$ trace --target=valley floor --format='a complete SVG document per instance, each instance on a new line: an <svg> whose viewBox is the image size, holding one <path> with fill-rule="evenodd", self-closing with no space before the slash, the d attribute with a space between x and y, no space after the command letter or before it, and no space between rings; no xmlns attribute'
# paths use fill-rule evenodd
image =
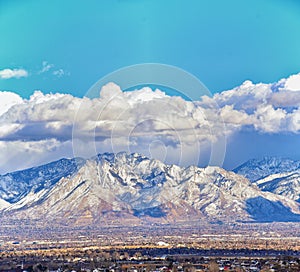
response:
<svg viewBox="0 0 300 272"><path fill-rule="evenodd" d="M124 271L129 272L160 271L164 272L171 271L178 272L211 271L299 271L300 267L300 260L299 252L291 251L261 250L201 250L193 248L177 248L145 247L117 248L112 247L104 249L93 247L85 248L73 248L50 250L44 250L8 251L0 253L0 271L72 271L115 272Z"/></svg>
<svg viewBox="0 0 300 272"><path fill-rule="evenodd" d="M185 248L183 247L205 250L215 249L236 250L273 250L296 251L300 250L300 223L254 223L250 224L234 223L222 224L218 223L210 224L192 224L194 222L173 224L152 224L132 226L111 225L109 226L89 226L47 225L39 225L39 222L25 221L2 221L0 228L0 252L7 251L46 250L51 249L74 248L96 247L101 249L114 248L129 248L133 247L168 248Z"/></svg>
<svg viewBox="0 0 300 272"><path fill-rule="evenodd" d="M147 224L128 227L120 225L90 226L74 226L50 224L42 225L37 222L4 220L0 227L0 271L109 271L113 272L122 271L175 271L179 272L198 271L217 271L221 270L234 271L300 271L300 223L232 223L222 224L218 222L201 224L194 222L171 224Z"/></svg>

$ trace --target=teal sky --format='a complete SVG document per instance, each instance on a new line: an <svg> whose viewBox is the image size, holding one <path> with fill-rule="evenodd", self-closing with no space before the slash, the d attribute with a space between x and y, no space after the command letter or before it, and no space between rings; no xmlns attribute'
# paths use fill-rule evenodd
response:
<svg viewBox="0 0 300 272"><path fill-rule="evenodd" d="M125 66L148 62L162 63L177 66L195 75L214 93L237 86L247 79L257 82L272 82L300 71L300 2L289 0L212 0L208 1L196 0L183 1L177 0L91 0L85 1L63 0L0 0L0 70L22 68L29 72L29 77L5 79L0 79L0 90L11 90L27 98L36 88L46 93L51 92L71 93L76 96L83 96L96 81L107 74ZM47 72L41 72L43 60L52 65ZM52 73L59 70L64 72L59 76Z"/></svg>

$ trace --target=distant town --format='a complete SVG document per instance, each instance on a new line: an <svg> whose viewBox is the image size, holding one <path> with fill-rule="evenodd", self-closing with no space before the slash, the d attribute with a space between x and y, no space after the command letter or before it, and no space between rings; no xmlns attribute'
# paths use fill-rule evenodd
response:
<svg viewBox="0 0 300 272"><path fill-rule="evenodd" d="M231 224L214 224L198 226L185 224L173 225L149 225L128 227L118 226L94 226L73 228L60 226L31 226L22 221L13 226L8 221L0 226L0 271L112 271L130 271L134 272L145 271L281 271L300 271L300 244L299 223Z"/></svg>

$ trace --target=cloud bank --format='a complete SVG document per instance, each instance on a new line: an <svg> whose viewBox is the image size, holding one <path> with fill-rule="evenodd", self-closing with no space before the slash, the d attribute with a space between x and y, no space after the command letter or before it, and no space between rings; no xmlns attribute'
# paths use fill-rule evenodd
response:
<svg viewBox="0 0 300 272"><path fill-rule="evenodd" d="M248 131L271 135L288 133L297 135L300 131L300 73L272 84L255 84L250 81L246 81L236 88L219 93L211 97L205 96L197 101L187 101L179 97L172 97L159 90L152 90L147 87L130 92L124 92L115 83L109 83L101 89L99 98L80 98L67 94L44 94L40 91L36 91L29 99L23 99L14 93L6 92L0 92L0 158L3 163L0 172L10 171L16 168L23 168L63 156L88 156L97 152L114 151L144 152L163 160L176 163L187 164L195 162L201 156L210 156L208 149L240 131Z"/></svg>

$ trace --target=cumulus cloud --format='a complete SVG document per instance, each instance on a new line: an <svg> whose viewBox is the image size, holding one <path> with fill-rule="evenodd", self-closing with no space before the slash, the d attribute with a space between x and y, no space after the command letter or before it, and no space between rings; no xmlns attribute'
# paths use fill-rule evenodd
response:
<svg viewBox="0 0 300 272"><path fill-rule="evenodd" d="M300 104L300 85L298 85L300 77L300 73L296 75L293 75L286 79L282 79L275 83L271 84L267 84L261 83L255 84L250 81L246 81L241 85L233 89L216 94L212 97L203 97L199 105L205 108L214 103L216 103L220 108L220 112L223 117L226 124L231 127L235 124L235 129L242 129L246 126L251 126L255 130L264 133L286 133L284 132L298 133L299 131L296 121Z"/></svg>
<svg viewBox="0 0 300 272"><path fill-rule="evenodd" d="M300 74L295 74L297 75L292 75L284 81L284 88L289 91L300 91Z"/></svg>
<svg viewBox="0 0 300 272"><path fill-rule="evenodd" d="M17 95L6 92L0 92L0 142L9 144L4 149L4 144L0 145L0 159L4 156L12 156L17 153L38 155L41 150L54 157L65 153L83 156L88 156L95 153L108 151L117 152L123 150L130 152L141 152L149 155L164 152L167 161L175 163L193 163L204 153L217 148L223 140L240 131L249 130L267 134L290 133L298 134L300 130L300 93L295 85L291 85L290 79L295 80L291 77L272 84L255 84L250 81L245 82L236 88L219 93L211 97L204 96L198 101L187 101L180 97L171 97L159 90L152 90L147 87L130 92L125 92L113 82L102 87L98 98L78 98L68 94L44 94L40 91L36 91L29 99L22 99ZM17 147L19 152L12 152L13 146Z"/></svg>
<svg viewBox="0 0 300 272"><path fill-rule="evenodd" d="M48 139L36 141L26 141L22 140L8 141L0 141L0 149L1 151L0 156L1 162L0 173L5 173L10 172L21 169L25 169L34 166L40 165L59 158L64 157L72 157L72 145L71 141L61 142L55 139Z"/></svg>
<svg viewBox="0 0 300 272"><path fill-rule="evenodd" d="M16 104L19 104L23 102L22 98L18 95L14 93L10 92L0 92L0 116L4 113L11 107Z"/></svg>
<svg viewBox="0 0 300 272"><path fill-rule="evenodd" d="M286 111L280 108L276 109L273 108L272 105L259 105L256 110L254 114L255 119L254 120L253 124L256 129L265 132L274 133L287 130L286 123L286 119L287 115Z"/></svg>
<svg viewBox="0 0 300 272"><path fill-rule="evenodd" d="M22 69L13 69L5 68L7 69L0 70L0 79L4 79L17 78L26 77L28 76L28 72L26 70Z"/></svg>

